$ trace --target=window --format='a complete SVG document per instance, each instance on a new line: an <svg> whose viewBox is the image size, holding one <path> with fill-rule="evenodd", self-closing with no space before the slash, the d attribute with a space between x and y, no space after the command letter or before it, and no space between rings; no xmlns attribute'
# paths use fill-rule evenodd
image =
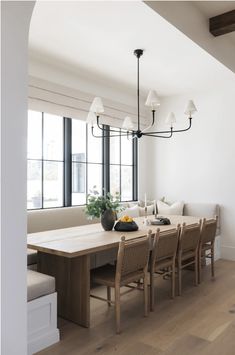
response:
<svg viewBox="0 0 235 355"><path fill-rule="evenodd" d="M107 137L99 138L92 137L90 126L83 121L75 119L65 118L45 113L29 111L28 118L28 182L27 203L28 209L34 209L58 207L76 205L84 205L87 201L87 195L95 186L101 195L104 191L109 191L113 194L119 191L122 201L137 200L137 144L136 140L129 140L125 137L119 137L111 138ZM98 136L101 132L95 132Z"/></svg>
<svg viewBox="0 0 235 355"><path fill-rule="evenodd" d="M64 165L63 140L63 118L61 117L37 112L29 111L28 122L28 181L27 204L29 209L43 208L56 207L60 207L64 205L63 186L63 169Z"/></svg>
<svg viewBox="0 0 235 355"><path fill-rule="evenodd" d="M118 137L114 137L110 139L110 191L113 195L117 192L120 193L121 199L123 201L128 201L133 200L133 172L134 168L133 149L133 141L130 137L129 139L125 136Z"/></svg>

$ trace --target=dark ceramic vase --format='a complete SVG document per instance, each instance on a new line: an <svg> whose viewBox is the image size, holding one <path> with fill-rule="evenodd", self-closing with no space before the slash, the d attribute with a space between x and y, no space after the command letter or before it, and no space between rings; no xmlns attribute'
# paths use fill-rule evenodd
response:
<svg viewBox="0 0 235 355"><path fill-rule="evenodd" d="M105 231L109 231L112 230L115 223L116 217L116 215L112 210L108 209L106 210L105 210L101 217L101 224L103 228Z"/></svg>

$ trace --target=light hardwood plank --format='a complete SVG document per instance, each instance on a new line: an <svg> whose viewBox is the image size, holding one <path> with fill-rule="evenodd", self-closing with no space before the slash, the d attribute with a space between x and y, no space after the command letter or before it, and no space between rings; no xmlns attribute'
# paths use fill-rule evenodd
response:
<svg viewBox="0 0 235 355"><path fill-rule="evenodd" d="M119 336L115 334L115 327L114 308L96 300L91 301L91 329L86 329L61 319L59 325L61 332L61 342L39 353L41 355L91 355L95 354L110 355L227 355L234 355L235 343L235 314L229 311L235 309L235 262L220 260L215 263L216 269L216 281L210 281L210 268L206 267L203 271L203 281L200 286L194 287L191 282L193 275L190 271L184 274L184 292L182 297L177 297L173 300L169 299L170 281L159 280L157 286L155 311L147 318L143 318L142 305L142 294L134 292L124 296L121 304L122 332ZM92 290L99 295L105 295L106 288L96 288ZM200 333L200 322L202 321L202 329Z"/></svg>

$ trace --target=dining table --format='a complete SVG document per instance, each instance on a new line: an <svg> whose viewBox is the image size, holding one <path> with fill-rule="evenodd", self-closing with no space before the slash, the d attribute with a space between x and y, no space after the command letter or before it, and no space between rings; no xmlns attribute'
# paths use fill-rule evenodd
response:
<svg viewBox="0 0 235 355"><path fill-rule="evenodd" d="M145 217L139 217L134 219L139 227L137 231L127 232L122 232L113 230L109 231L104 231L100 223L91 224L67 228L46 231L28 234L27 239L27 246L31 249L37 250L37 271L56 277L56 289L58 297L58 315L81 326L86 327L90 327L90 271L91 267L90 260L92 255L113 249L118 247L123 234L127 240L143 237L151 230L153 236L158 227L161 232L176 228L178 224L185 223L189 225L199 222L200 217L184 216L172 216L167 216L170 220L171 224L167 225L147 225ZM154 216L147 216L148 222L154 219Z"/></svg>

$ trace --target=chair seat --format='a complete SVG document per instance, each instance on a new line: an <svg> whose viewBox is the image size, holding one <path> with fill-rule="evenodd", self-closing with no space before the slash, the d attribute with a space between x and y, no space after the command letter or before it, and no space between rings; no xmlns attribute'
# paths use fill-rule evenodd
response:
<svg viewBox="0 0 235 355"><path fill-rule="evenodd" d="M109 264L104 266L103 266L92 271L92 281L97 282L95 283L101 284L106 286L115 287L115 282L116 266L114 266ZM123 286L127 284L136 280L136 281L145 276L143 272L133 272L135 273L130 273L126 275L122 278L121 282L121 286Z"/></svg>
<svg viewBox="0 0 235 355"><path fill-rule="evenodd" d="M55 278L51 276L44 274L31 270L27 270L27 300L29 301L55 292Z"/></svg>

